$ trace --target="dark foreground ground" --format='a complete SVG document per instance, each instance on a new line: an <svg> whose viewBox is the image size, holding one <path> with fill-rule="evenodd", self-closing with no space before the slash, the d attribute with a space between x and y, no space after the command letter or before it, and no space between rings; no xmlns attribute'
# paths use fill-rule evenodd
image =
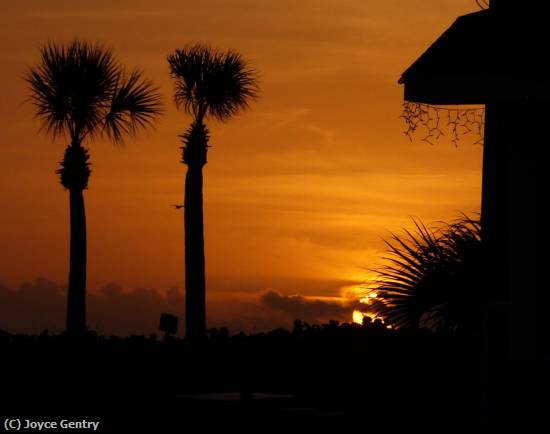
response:
<svg viewBox="0 0 550 434"><path fill-rule="evenodd" d="M544 382L542 366L521 366L519 378L512 379L505 369L498 393L501 397L490 421L481 397L480 354L476 340L425 333L395 333L378 325L363 326L333 324L289 331L277 330L267 334L229 337L222 331L212 331L208 339L201 343L172 340L165 341L136 336L124 339L91 336L86 342L75 342L62 336L0 336L1 362L0 422L10 419L58 420L62 419L100 421L100 432L218 432L241 431L268 432L272 430L319 429L341 432L358 428L369 432L390 432L415 429L426 431L450 432L494 428L514 422L530 423L547 412L548 398L538 395Z"/></svg>

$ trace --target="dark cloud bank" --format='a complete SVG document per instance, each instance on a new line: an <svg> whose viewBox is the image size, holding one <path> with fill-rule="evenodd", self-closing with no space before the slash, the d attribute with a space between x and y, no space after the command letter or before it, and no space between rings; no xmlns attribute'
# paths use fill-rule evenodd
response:
<svg viewBox="0 0 550 434"><path fill-rule="evenodd" d="M99 292L88 292L87 301L88 326L102 334L126 335L131 333L140 334L149 334L157 331L160 312L176 313L179 306L183 309L183 296L175 289L170 289L163 295L152 289L139 288L125 293L118 284L105 285ZM16 291L0 285L0 328L15 333L38 333L45 329L55 332L63 331L65 325L66 305L66 292L62 286L48 280L40 278L32 283L24 283Z"/></svg>
<svg viewBox="0 0 550 434"><path fill-rule="evenodd" d="M333 319L347 321L351 318L352 306L328 301L311 299L298 295L284 295L272 290L261 293L257 300L248 301L232 300L208 301L209 316L208 323L209 327L227 327L232 332L259 332L281 327L290 328L293 320L298 318L311 323L323 322ZM87 299L88 325L100 334L125 336L131 334L145 334L158 333L158 325L160 314L165 311L180 317L180 335L182 331L184 304L183 293L174 288L162 293L154 289L139 288L132 291L123 291L120 285L112 284L103 287L97 292L89 292ZM0 329L13 333L39 333L46 329L57 334L65 328L66 292L60 284L39 277L34 283L23 283L16 291L0 284Z"/></svg>
<svg viewBox="0 0 550 434"><path fill-rule="evenodd" d="M278 311L294 319L298 318L312 323L325 322L331 319L349 321L353 311L353 304L343 304L336 302L314 299L309 299L299 295L283 295L275 291L271 290L264 293L261 297L261 302L275 311Z"/></svg>

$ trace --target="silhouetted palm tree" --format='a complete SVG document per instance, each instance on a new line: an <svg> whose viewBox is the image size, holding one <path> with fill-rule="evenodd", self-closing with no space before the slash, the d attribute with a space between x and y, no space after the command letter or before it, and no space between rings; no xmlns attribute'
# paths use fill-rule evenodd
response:
<svg viewBox="0 0 550 434"><path fill-rule="evenodd" d="M481 229L480 221L464 217L456 222L442 227L434 231L415 221L417 232L405 231L406 237L393 235L392 241L386 242L389 248L388 265L379 270L379 283L376 290L383 303L378 305L378 313L382 314L386 321L398 327L418 328L422 326L434 329L454 330L470 334L480 333L482 308L485 298L482 278Z"/></svg>
<svg viewBox="0 0 550 434"><path fill-rule="evenodd" d="M31 97L44 130L55 138L61 135L70 139L70 143L67 147L58 173L62 185L70 192L70 266L68 287L67 332L73 335L79 335L86 331L86 224L83 190L87 188L90 174L89 152L83 145L84 140L102 136L106 136L116 143L122 143L125 135L133 136L138 129L148 127L161 112L159 96L151 82L142 79L142 73L136 70L127 75L109 49L83 41L76 40L67 45L48 43L41 49L41 61L27 73L26 80L30 86Z"/></svg>
<svg viewBox="0 0 550 434"><path fill-rule="evenodd" d="M203 181L202 168L206 164L209 133L203 121L208 117L220 121L226 121L248 106L250 101L256 98L258 90L257 78L254 70L250 68L240 54L231 50L219 52L207 46L198 44L178 50L168 56L170 75L175 81L175 105L194 117L190 126L183 135L182 162L187 165L184 206L186 310L186 337L191 338L201 338L205 335L206 323L205 300L205 268L203 214Z"/></svg>

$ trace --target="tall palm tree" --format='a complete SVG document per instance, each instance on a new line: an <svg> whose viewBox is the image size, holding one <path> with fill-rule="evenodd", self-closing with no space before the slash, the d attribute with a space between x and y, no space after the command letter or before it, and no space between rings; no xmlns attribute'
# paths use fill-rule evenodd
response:
<svg viewBox="0 0 550 434"><path fill-rule="evenodd" d="M72 335L82 335L86 330L86 222L83 190L87 188L90 172L89 152L84 146L84 140L105 136L119 145L127 135L133 136L140 129L151 125L161 112L160 97L151 82L143 79L140 71L135 70L127 74L109 49L85 41L75 40L67 45L51 43L42 46L40 63L29 70L25 78L30 87L32 101L36 109L36 114L42 123L42 129L55 139L59 136L67 137L70 141L58 172L62 186L69 191L70 207L70 251L67 314L67 332Z"/></svg>
<svg viewBox="0 0 550 434"><path fill-rule="evenodd" d="M196 44L176 51L168 56L170 75L175 80L175 105L194 117L191 125L181 137L183 142L181 162L187 166L184 207L185 249L186 321L186 336L192 339L204 337L206 327L204 233L203 220L203 181L202 168L206 164L209 135L204 120L210 118L220 121L226 121L249 106L249 102L257 97L258 88L257 75L248 65L239 53L231 50L219 52L206 45Z"/></svg>

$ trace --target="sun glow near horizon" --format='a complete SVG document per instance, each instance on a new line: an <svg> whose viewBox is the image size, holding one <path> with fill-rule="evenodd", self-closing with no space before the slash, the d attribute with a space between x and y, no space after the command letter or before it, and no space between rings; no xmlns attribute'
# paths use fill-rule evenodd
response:
<svg viewBox="0 0 550 434"><path fill-rule="evenodd" d="M393 329L391 324L386 324L385 320L383 316L371 310L369 310L368 306L372 305L375 300L380 303L384 303L379 298L379 294L374 290L370 290L365 296L359 299L360 304L366 307L363 309L358 308L353 311L352 318L352 322L359 324L363 324L364 318L368 318L372 321L379 321L383 324L389 329Z"/></svg>

